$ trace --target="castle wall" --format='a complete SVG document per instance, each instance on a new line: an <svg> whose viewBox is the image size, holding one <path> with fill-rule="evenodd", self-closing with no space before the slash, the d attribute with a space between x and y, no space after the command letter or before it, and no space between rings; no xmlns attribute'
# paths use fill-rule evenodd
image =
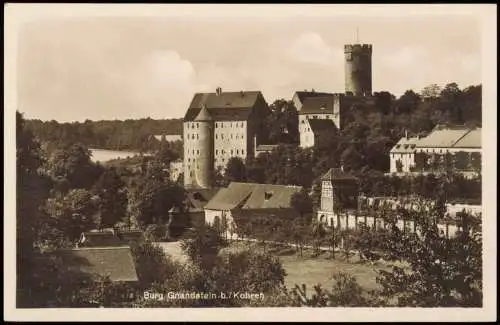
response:
<svg viewBox="0 0 500 325"><path fill-rule="evenodd" d="M215 121L214 138L214 163L215 169L221 168L224 170L230 157L239 157L244 161L248 152L248 125L247 121Z"/></svg>

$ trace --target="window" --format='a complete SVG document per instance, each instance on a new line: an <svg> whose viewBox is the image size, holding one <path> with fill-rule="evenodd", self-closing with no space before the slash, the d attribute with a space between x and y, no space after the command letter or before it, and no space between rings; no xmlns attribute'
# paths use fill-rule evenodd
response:
<svg viewBox="0 0 500 325"><path fill-rule="evenodd" d="M301 124L304 124L305 122L305 120L303 120L302 119Z"/></svg>
<svg viewBox="0 0 500 325"><path fill-rule="evenodd" d="M192 153L194 156L195 151L193 148Z"/></svg>
<svg viewBox="0 0 500 325"><path fill-rule="evenodd" d="M232 156L234 152L232 148L231 151L231 156Z"/></svg>
<svg viewBox="0 0 500 325"><path fill-rule="evenodd" d="M189 129L189 124L186 124L187 129Z"/></svg>
<svg viewBox="0 0 500 325"><path fill-rule="evenodd" d="M236 150L237 155L239 155L239 149Z"/></svg>
<svg viewBox="0 0 500 325"><path fill-rule="evenodd" d="M215 152L217 156L218 154L218 150L216 148Z"/></svg>
<svg viewBox="0 0 500 325"><path fill-rule="evenodd" d="M200 152L199 151L198 149L197 152L198 156Z"/></svg>
<svg viewBox="0 0 500 325"><path fill-rule="evenodd" d="M215 128L218 128L218 123L216 121L215 125Z"/></svg>
<svg viewBox="0 0 500 325"><path fill-rule="evenodd" d="M326 115L326 119L330 119L330 115Z"/></svg>
<svg viewBox="0 0 500 325"><path fill-rule="evenodd" d="M221 139L224 139L224 134L221 134Z"/></svg>
<svg viewBox="0 0 500 325"><path fill-rule="evenodd" d="M190 177L193 177L193 171L190 171Z"/></svg>
<svg viewBox="0 0 500 325"><path fill-rule="evenodd" d="M226 159L222 158L222 162L225 162L225 160Z"/></svg>
<svg viewBox="0 0 500 325"><path fill-rule="evenodd" d="M266 191L265 194L265 200L267 201L272 197L273 193L271 192Z"/></svg>
<svg viewBox="0 0 500 325"><path fill-rule="evenodd" d="M218 134L215 134L215 138L218 139Z"/></svg>
<svg viewBox="0 0 500 325"><path fill-rule="evenodd" d="M316 114L315 116L314 114L313 119L317 119L318 118Z"/></svg>
<svg viewBox="0 0 500 325"><path fill-rule="evenodd" d="M199 123L196 123L196 127L199 128Z"/></svg>
<svg viewBox="0 0 500 325"><path fill-rule="evenodd" d="M231 139L233 139L233 134L231 134Z"/></svg>
<svg viewBox="0 0 500 325"><path fill-rule="evenodd" d="M239 139L239 135L237 133L236 135L236 139Z"/></svg>
<svg viewBox="0 0 500 325"><path fill-rule="evenodd" d="M188 158L188 162L190 162L190 158Z"/></svg>
<svg viewBox="0 0 500 325"><path fill-rule="evenodd" d="M199 134L196 134L196 139L199 139Z"/></svg>
<svg viewBox="0 0 500 325"><path fill-rule="evenodd" d="M222 154L225 154L225 150L222 150Z"/></svg>
<svg viewBox="0 0 500 325"><path fill-rule="evenodd" d="M244 154L244 150L242 148L242 154Z"/></svg>

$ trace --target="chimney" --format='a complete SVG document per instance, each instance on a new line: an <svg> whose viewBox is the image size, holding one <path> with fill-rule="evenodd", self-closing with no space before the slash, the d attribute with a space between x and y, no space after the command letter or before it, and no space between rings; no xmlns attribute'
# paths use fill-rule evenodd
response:
<svg viewBox="0 0 500 325"><path fill-rule="evenodd" d="M408 136L408 132L406 129L405 132L405 137L408 141L409 138Z"/></svg>
<svg viewBox="0 0 500 325"><path fill-rule="evenodd" d="M257 137L258 136L254 135L254 152L257 152Z"/></svg>
<svg viewBox="0 0 500 325"><path fill-rule="evenodd" d="M242 98L243 96L244 98L244 91L243 90L240 92Z"/></svg>
<svg viewBox="0 0 500 325"><path fill-rule="evenodd" d="M341 171L344 172L344 167L342 163L340 166Z"/></svg>
<svg viewBox="0 0 500 325"><path fill-rule="evenodd" d="M217 87L216 90L216 94L217 96L221 95L222 90L221 87Z"/></svg>

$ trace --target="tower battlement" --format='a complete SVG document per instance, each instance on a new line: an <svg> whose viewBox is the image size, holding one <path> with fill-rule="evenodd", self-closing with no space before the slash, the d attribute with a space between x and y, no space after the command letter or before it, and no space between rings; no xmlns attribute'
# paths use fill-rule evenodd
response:
<svg viewBox="0 0 500 325"><path fill-rule="evenodd" d="M344 46L344 52L347 53L354 53L352 52L359 53L364 53L371 54L372 52L372 44L347 44L345 45Z"/></svg>

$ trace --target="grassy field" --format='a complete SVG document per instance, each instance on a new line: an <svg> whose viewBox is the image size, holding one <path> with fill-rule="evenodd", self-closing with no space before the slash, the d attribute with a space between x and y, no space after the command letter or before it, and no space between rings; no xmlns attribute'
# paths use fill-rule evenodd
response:
<svg viewBox="0 0 500 325"><path fill-rule="evenodd" d="M303 257L292 248L271 248L267 247L266 251L280 259L287 274L285 278L285 285L290 289L296 285L306 284L309 292L313 290L313 285L320 284L323 288L331 289L333 282L332 277L334 273L339 272L347 273L355 277L360 285L365 289L369 290L377 288L376 277L378 269L389 269L390 266L379 263L372 264L361 262L355 257L351 257L348 262L337 252L335 260L331 259L330 253L325 252L316 257L312 257L312 251L308 250L304 250ZM183 262L187 262L187 258L180 247L180 242L170 242L166 243L158 243L164 250L169 255L173 258ZM234 251L249 249L253 251L264 251L265 248L259 243L252 243L234 242L228 247L223 249L223 252Z"/></svg>

